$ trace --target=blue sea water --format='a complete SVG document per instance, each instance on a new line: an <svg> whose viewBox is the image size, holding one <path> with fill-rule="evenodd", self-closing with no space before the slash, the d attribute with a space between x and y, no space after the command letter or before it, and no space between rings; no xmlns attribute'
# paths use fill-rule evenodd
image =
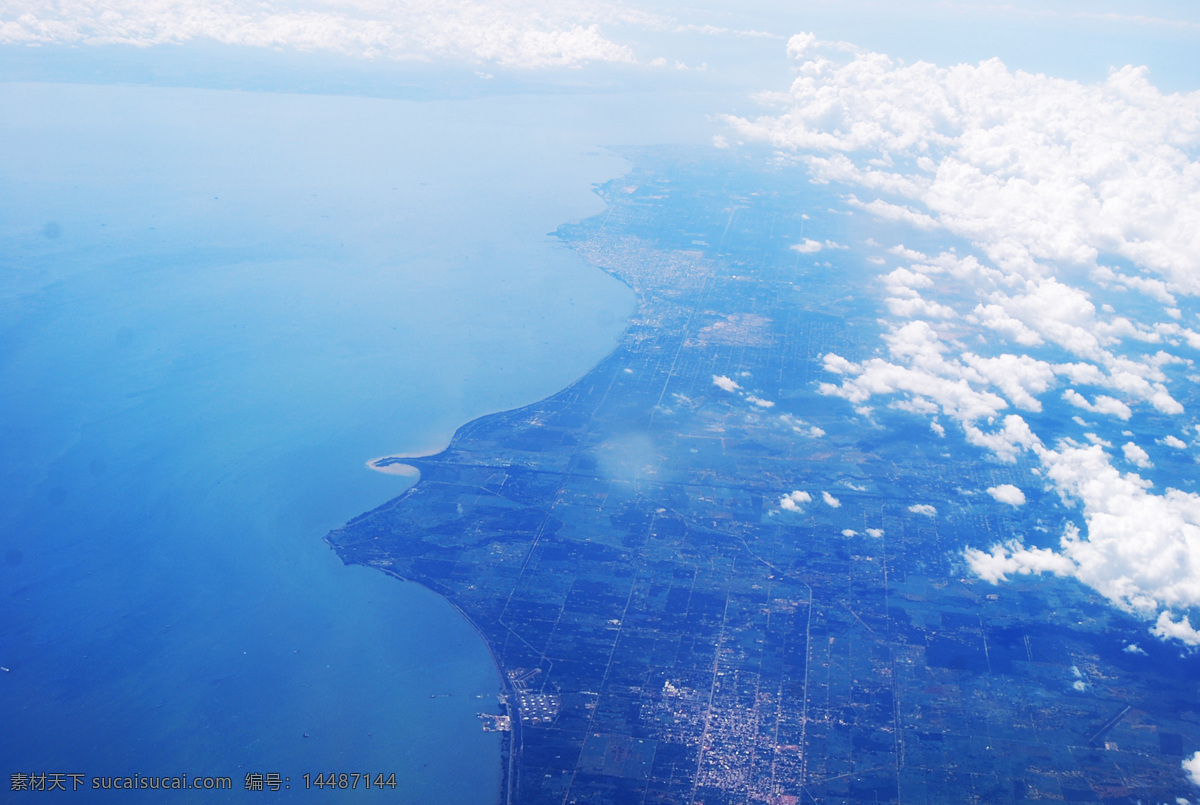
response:
<svg viewBox="0 0 1200 805"><path fill-rule="evenodd" d="M294 799L305 772L395 772L399 786L391 802L482 803L496 798L501 777L498 735L482 731L476 713L495 710L498 676L483 641L448 604L423 589L360 567L344 567L322 540L324 532L400 493L407 481L365 469L366 459L392 452L438 449L466 420L550 394L580 375L612 347L633 304L630 290L582 262L544 233L602 209L590 185L621 173L623 163L589 141L586 103L568 98L517 97L433 103L203 90L7 83L0 86L0 529L0 754L4 773L55 773L231 776L237 798L273 799L240 791L248 771L289 775ZM163 801L152 794L89 796L87 801ZM171 802L215 802L213 795L178 793Z"/></svg>

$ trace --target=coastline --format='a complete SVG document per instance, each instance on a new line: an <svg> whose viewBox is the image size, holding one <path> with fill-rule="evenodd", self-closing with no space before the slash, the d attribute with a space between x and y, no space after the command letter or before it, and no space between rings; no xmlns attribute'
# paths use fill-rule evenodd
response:
<svg viewBox="0 0 1200 805"><path fill-rule="evenodd" d="M353 561L330 537L380 512L401 505L419 489L422 480L420 468L405 461L437 458L451 449L455 442L471 433L472 429L495 418L547 403L577 385L620 351L629 331L629 323L641 308L643 303L638 302L630 313L620 337L610 350L569 384L545 397L523 405L491 412L474 418L460 425L444 446L425 450L390 454L368 460L365 465L376 472L413 478L414 482L399 495L349 520L342 526L327 533L322 539L345 566L357 564L375 569L396 580L420 586L451 606L481 639L491 657L500 681L499 698L510 723L509 731L501 731L501 780L499 805L514 805L519 781L519 762L523 749L521 714L517 706L516 690L493 642L475 620L443 590L424 581L408 577L385 565ZM624 278L617 277L630 288Z"/></svg>
<svg viewBox="0 0 1200 805"><path fill-rule="evenodd" d="M326 534L323 540L345 565L359 564L379 570L393 579L418 585L449 604L479 636L485 646L499 676L499 698L510 725L509 731L501 731L501 772L499 805L513 805L517 801L524 744L521 712L518 706L517 690L500 655L498 647L483 629L451 595L449 591L425 580L409 577L384 564L356 561L331 538L382 511L393 509L423 490L421 460L436 459L450 452L455 444L484 424L519 411L547 404L581 383L626 346L632 323L646 305L631 278L592 259L575 247L575 257L587 268L614 279L634 294L632 304L623 317L623 325L606 351L563 386L528 402L487 412L471 418L459 425L447 440L416 450L393 453L368 459L364 466L375 472L412 479L412 483L404 491L373 509L366 511ZM560 242L569 247L573 245L560 237ZM595 186L592 192L604 199ZM605 200L604 209L612 206Z"/></svg>
<svg viewBox="0 0 1200 805"><path fill-rule="evenodd" d="M398 581L418 585L451 606L455 611L476 633L487 648L500 680L499 700L509 718L510 731L499 731L501 742L501 773L499 805L513 805L518 767L516 762L521 754L521 718L514 703L516 698L511 681L496 652L492 642L473 619L447 596L427 584L406 577L387 567L374 565L373 568ZM327 534L323 541L346 566L357 564L348 561L338 550Z"/></svg>

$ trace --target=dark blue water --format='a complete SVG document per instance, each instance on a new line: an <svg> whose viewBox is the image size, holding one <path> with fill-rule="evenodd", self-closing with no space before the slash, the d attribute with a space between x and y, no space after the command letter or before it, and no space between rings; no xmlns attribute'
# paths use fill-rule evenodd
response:
<svg viewBox="0 0 1200 805"><path fill-rule="evenodd" d="M532 401L569 383L610 349L633 302L629 290L583 264L544 235L562 223L600 210L589 186L620 172L619 161L595 152L560 101L534 98L428 104L321 97L56 85L0 85L0 556L0 762L3 772L231 776L239 796L246 772L280 772L298 786L303 772L395 772L400 786L386 801L477 804L495 798L501 776L498 735L483 733L476 713L495 710L498 679L485 645L458 613L429 592L363 568L345 568L321 540L325 531L401 492L407 481L365 469L371 456L440 447L458 425L486 412ZM170 801L214 801L213 795L178 793Z"/></svg>

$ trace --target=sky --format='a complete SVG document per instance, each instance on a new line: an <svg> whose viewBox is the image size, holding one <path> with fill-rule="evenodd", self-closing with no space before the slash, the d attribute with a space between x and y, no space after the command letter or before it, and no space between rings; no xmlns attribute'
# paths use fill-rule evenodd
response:
<svg viewBox="0 0 1200 805"><path fill-rule="evenodd" d="M1122 3L1065 1L1037 3L941 2L888 2L812 0L782 4L760 0L735 3L650 3L514 0L508 2L351 0L320 2L169 0L6 0L0 4L0 44L122 46L143 49L210 43L278 52L323 53L370 61L457 65L489 73L605 66L645 67L660 70L705 69L731 80L744 80L747 71L778 64L787 38L800 31L814 31L824 40L843 40L908 61L926 60L945 65L998 57L1014 68L1085 80L1101 79L1110 67L1149 63L1159 87L1184 90L1197 74L1196 38L1200 33L1200 9L1183 2Z"/></svg>

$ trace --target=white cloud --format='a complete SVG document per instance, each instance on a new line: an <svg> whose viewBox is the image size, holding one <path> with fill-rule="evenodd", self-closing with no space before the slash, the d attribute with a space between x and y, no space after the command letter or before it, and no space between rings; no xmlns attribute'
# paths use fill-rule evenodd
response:
<svg viewBox="0 0 1200 805"><path fill-rule="evenodd" d="M1026 346L1035 346L1043 343L1043 339L1036 331L1012 316L1000 304L984 304L980 303L973 311L973 317L975 321L1019 344Z"/></svg>
<svg viewBox="0 0 1200 805"><path fill-rule="evenodd" d="M1195 785L1200 786L1200 750L1188 758L1182 761L1182 766L1190 781Z"/></svg>
<svg viewBox="0 0 1200 805"><path fill-rule="evenodd" d="M969 548L963 553L973 572L981 578L995 584L1005 581L1010 575L1019 574L1053 573L1058 576L1070 576L1075 569L1074 562L1050 549L1038 548L1027 549L1020 543L1014 540L1002 545L994 545L989 554L975 548Z"/></svg>
<svg viewBox="0 0 1200 805"><path fill-rule="evenodd" d="M1092 272L1092 277L1104 286L1110 283L1139 291L1167 306L1174 306L1176 302L1175 296L1167 290L1167 284L1159 280L1137 276L1131 276L1118 273L1110 267L1101 265L1096 267Z"/></svg>
<svg viewBox="0 0 1200 805"><path fill-rule="evenodd" d="M867 528L866 533L870 536L874 538L882 538L884 535L884 530L876 528Z"/></svg>
<svg viewBox="0 0 1200 805"><path fill-rule="evenodd" d="M1136 444L1132 442L1127 442L1122 448L1126 460L1141 468L1152 468L1153 466L1146 451Z"/></svg>
<svg viewBox="0 0 1200 805"><path fill-rule="evenodd" d="M812 501L811 495L807 492L802 490L797 490L783 496L779 504L781 508L787 511L797 512L801 510L802 506Z"/></svg>
<svg viewBox="0 0 1200 805"><path fill-rule="evenodd" d="M954 309L948 306L928 300L919 295L907 297L891 297L886 300L889 310L894 316L911 318L922 317L938 319L953 319L958 315Z"/></svg>
<svg viewBox="0 0 1200 805"><path fill-rule="evenodd" d="M927 504L913 504L908 507L908 511L930 517L936 516L937 510L933 505Z"/></svg>
<svg viewBox="0 0 1200 805"><path fill-rule="evenodd" d="M833 241L827 240L823 242L805 238L802 242L791 246L790 248L802 254L811 254L819 252L824 249L846 249L848 247Z"/></svg>
<svg viewBox="0 0 1200 805"><path fill-rule="evenodd" d="M860 364L854 364L836 355L825 355L825 369L851 376L838 385L823 383L817 387L821 393L843 397L853 403L860 403L877 394L903 394L913 401L931 401L939 405L944 413L960 421L966 422L997 416L1008 404L1003 398L991 391L974 387L968 382L964 365L956 361L947 361L942 356L944 346L931 326L923 321L912 321L890 331L885 337L893 361L873 358Z"/></svg>
<svg viewBox="0 0 1200 805"><path fill-rule="evenodd" d="M942 69L930 64L897 65L884 55L856 51L850 60L823 57L827 44L812 38L790 91L763 96L781 112L753 120L728 118L738 132L802 154L817 181L841 181L907 198L908 205L849 197L850 205L924 228L939 227L971 240L1000 270L988 267L972 256L929 256L899 247L892 252L915 262L885 275L888 308L894 317L951 320L959 316L952 307L921 295L937 272L960 278L983 298L965 313L966 319L1023 347L1053 344L1077 359L1053 368L1026 355L1001 356L1009 365L988 367L981 362L999 359L972 357L976 378L948 359L941 366L901 360L866 365L861 380L821 389L860 402L870 393L897 393L934 400L950 411L966 401L953 383L934 381L929 375L965 380L981 393L990 384L1013 405L1034 411L1060 368L1076 383L1095 384L1173 415L1184 410L1166 388L1158 354L1140 360L1113 351L1128 339L1149 343L1183 332L1177 324L1140 325L1106 307L1099 311L1085 292L1051 275L1059 263L1092 265L1095 277L1144 290L1160 301L1174 301L1176 292L1200 291L1200 275L1188 268L1200 261L1200 209L1188 201L1200 195L1200 169L1187 156L1200 140L1200 94L1161 96L1137 70L1118 71L1105 85L1089 86L1008 71L999 61ZM1103 393L1090 402L1073 388L1066 399L1092 412L1130 418L1130 404ZM1097 254L1114 251L1163 277L1126 275L1095 264ZM975 408L956 412L960 422L997 414ZM848 361L835 367L827 358L828 370L858 373ZM1037 369L1036 377L1012 373L1013 368ZM1161 169L1165 184L1143 172ZM906 377L896 366L914 371Z"/></svg>
<svg viewBox="0 0 1200 805"><path fill-rule="evenodd" d="M857 536L858 532L852 529L843 529L841 533L843 537L852 537Z"/></svg>
<svg viewBox="0 0 1200 805"><path fill-rule="evenodd" d="M733 392L741 388L737 382L726 376L713 375L713 384L728 392Z"/></svg>
<svg viewBox="0 0 1200 805"><path fill-rule="evenodd" d="M1189 151L1200 138L1200 93L1162 95L1147 81L1145 68L1116 69L1104 83L1086 85L1007 69L998 59L944 68L924 62L900 64L880 53L856 52L847 60L814 38L804 48L792 50L799 71L789 90L762 96L780 112L755 119L727 118L738 134L799 154L812 153L818 178L827 173L864 188L883 188L910 201L907 205L876 199L858 205L887 217L942 227L981 245L990 259L1012 270L1033 271L1036 261L1092 265L1100 252L1115 254L1158 273L1172 290L1200 291L1200 279L1191 268L1200 262L1200 211L1192 201L1200 188L1200 173L1190 168ZM870 162L879 153L894 158L891 167Z"/></svg>
<svg viewBox="0 0 1200 805"><path fill-rule="evenodd" d="M837 374L856 373L862 370L859 366L833 353L828 353L822 357L825 370Z"/></svg>
<svg viewBox="0 0 1200 805"><path fill-rule="evenodd" d="M1184 441L1173 435L1166 435L1158 442L1174 449L1186 449L1187 445Z"/></svg>
<svg viewBox="0 0 1200 805"><path fill-rule="evenodd" d="M775 110L756 119L726 118L741 138L769 142L807 167L812 180L853 185L847 205L889 221L954 235L979 255L930 255L898 246L888 252L909 264L881 276L888 312L881 353L853 361L833 353L823 356L824 369L837 379L817 387L869 415L873 397L884 396L889 407L958 424L968 441L1007 463L1028 452L1040 463L1037 472L1070 504L1081 506L1084 531L1069 523L1057 548L1028 548L1015 541L965 553L976 574L997 582L1014 573L1050 573L1073 577L1150 622L1163 640L1200 641L1187 615L1200 609L1200 496L1169 488L1159 494L1139 475L1118 472L1098 435L1087 447L1034 433L1027 420L1009 409L1039 412L1046 393L1065 380L1062 399L1082 410L1132 423L1140 403L1172 417L1185 413L1170 391L1165 366L1184 362L1164 347L1200 348L1200 336L1183 326L1179 297L1200 295L1200 117L1200 92L1163 95L1148 82L1145 69L1126 67L1091 85L1009 70L997 60L945 68L922 62L908 64L806 35L791 40L798 73L788 90L760 96ZM1072 284L1087 276L1113 290L1132 290L1157 304L1161 320L1143 324ZM1122 455L1137 467L1151 466L1147 455L1129 431ZM1100 256L1114 255L1133 270L1102 266ZM1039 429L1056 427L1052 418L1037 419Z"/></svg>
<svg viewBox="0 0 1200 805"><path fill-rule="evenodd" d="M822 496L825 504L833 508L839 508L841 505L840 500L827 491L823 491Z"/></svg>
<svg viewBox="0 0 1200 805"><path fill-rule="evenodd" d="M1124 653L1143 656L1147 656L1147 652L1136 643L1132 643L1127 645L1122 649Z"/></svg>
<svg viewBox="0 0 1200 805"><path fill-rule="evenodd" d="M1129 406L1114 398L1104 395L1097 396L1094 402L1090 402L1075 390L1068 387L1061 397L1070 404L1093 413L1113 415L1123 420L1131 419L1132 412Z"/></svg>
<svg viewBox="0 0 1200 805"><path fill-rule="evenodd" d="M1055 372L1050 364L1027 356L1007 353L995 357L983 358L968 352L962 355L962 360L972 371L964 371L964 376L976 382L985 382L1000 390L1011 403L1024 410L1038 412L1042 410L1042 404L1036 397L1048 390L1055 383Z"/></svg>
<svg viewBox="0 0 1200 805"><path fill-rule="evenodd" d="M926 274L904 268L898 268L883 277L888 293L895 296L913 297L918 294L917 288L929 288L934 284L934 280Z"/></svg>
<svg viewBox="0 0 1200 805"><path fill-rule="evenodd" d="M863 403L873 395L888 394L904 395L892 406L913 412L928 413L942 412L966 426L980 420L995 419L1010 405L1036 412L1043 408L1038 396L1053 386L1058 372L1083 373L1076 364L1053 365L1026 355L1003 354L986 358L965 350L956 356L945 354L955 345L942 340L929 322L918 320L896 326L884 335L890 359L874 358L857 364L835 354L825 354L823 361L826 370L844 376L841 384L823 383L817 387L821 393L842 397L853 403ZM1120 402L1101 396L1101 407L1107 412ZM1070 389L1067 399L1083 398ZM1087 403L1089 410L1098 410L1097 406ZM970 434L973 427L964 428Z"/></svg>
<svg viewBox="0 0 1200 805"><path fill-rule="evenodd" d="M1159 616L1151 632L1162 639L1176 639L1190 646L1200 646L1200 632L1192 626L1186 613L1181 615L1178 620L1173 619L1169 611L1162 611Z"/></svg>
<svg viewBox="0 0 1200 805"><path fill-rule="evenodd" d="M1025 420L1018 415L1009 415L1004 418L1002 427L997 431L986 432L975 426L969 424L964 427L968 441L991 452L995 457L1004 462L1012 463L1022 450L1029 449L1041 444L1040 440L1032 431Z"/></svg>
<svg viewBox="0 0 1200 805"><path fill-rule="evenodd" d="M1135 474L1122 474L1114 468L1101 445L1080 446L1064 443L1054 450L1034 445L1046 476L1066 499L1082 502L1087 534L1068 523L1058 549L1027 548L1014 542L993 546L989 555L972 548L965 555L976 574L995 583L1014 573L1052 572L1057 575L1072 576L1095 589L1120 608L1156 623L1152 631L1157 637L1196 644L1200 638L1188 621L1186 612L1200 607L1200 495L1169 489L1159 496L1150 492L1151 484Z"/></svg>
<svg viewBox="0 0 1200 805"><path fill-rule="evenodd" d="M205 40L241 46L333 52L354 57L409 60L456 59L525 69L582 65L589 62L634 62L632 50L605 37L600 25L631 23L652 27L666 26L669 22L615 3L543 2L532 0L417 2L393 3L383 0L332 0L300 6L276 0L228 0L216 3L199 0L178 0L169 3L132 0L100 0L83 3L46 3L35 0L11 0L0 9L0 43L97 45L122 44L142 47Z"/></svg>
<svg viewBox="0 0 1200 805"><path fill-rule="evenodd" d="M1016 486L1011 484L1002 484L992 487L990 487L986 490L996 501L1018 507L1026 503L1026 497L1022 490Z"/></svg>
<svg viewBox="0 0 1200 805"><path fill-rule="evenodd" d="M819 427L808 423L796 417L789 414L781 414L779 418L781 422L795 433L801 435L813 438L818 438L825 435L825 431Z"/></svg>
<svg viewBox="0 0 1200 805"><path fill-rule="evenodd" d="M747 395L746 400L757 406L764 408L770 408L776 404L772 401L760 398L754 395Z"/></svg>

